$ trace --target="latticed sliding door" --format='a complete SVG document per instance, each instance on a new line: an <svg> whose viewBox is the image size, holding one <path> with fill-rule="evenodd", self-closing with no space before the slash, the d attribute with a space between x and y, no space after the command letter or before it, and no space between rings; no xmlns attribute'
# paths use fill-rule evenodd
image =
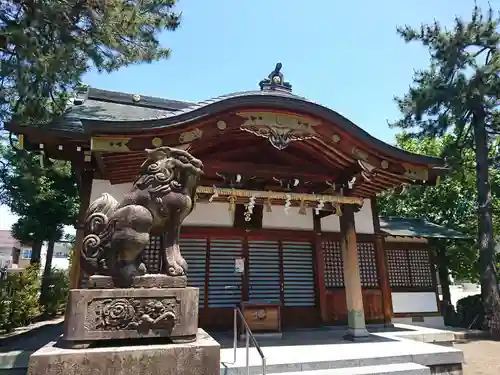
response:
<svg viewBox="0 0 500 375"><path fill-rule="evenodd" d="M399 248L397 249L386 249L388 268L389 283L393 291L434 291L434 278L428 249L411 249Z"/></svg>
<svg viewBox="0 0 500 375"><path fill-rule="evenodd" d="M279 241L265 240L254 240L248 239L248 298L250 302L281 302L281 273L280 269L281 263Z"/></svg>
<svg viewBox="0 0 500 375"><path fill-rule="evenodd" d="M344 288L343 261L339 242L327 240L322 242L324 260L325 288ZM373 243L369 242L357 242L358 260L361 284L363 288L379 289L379 281L376 256L376 249Z"/></svg>
<svg viewBox="0 0 500 375"><path fill-rule="evenodd" d="M143 256L142 257L145 264L149 273L160 273L161 269L162 261L162 253L163 249L162 242L162 236L151 236L149 243L145 248L143 252Z"/></svg>

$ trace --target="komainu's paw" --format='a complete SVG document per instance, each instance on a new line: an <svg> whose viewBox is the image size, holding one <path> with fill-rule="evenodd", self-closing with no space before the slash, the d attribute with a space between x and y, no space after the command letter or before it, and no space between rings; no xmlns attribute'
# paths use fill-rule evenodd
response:
<svg viewBox="0 0 500 375"><path fill-rule="evenodd" d="M182 266L187 264L181 256L179 260L179 258L176 254L176 247L171 247L166 249L167 274L167 275L172 276L181 276L185 275L185 268Z"/></svg>
<svg viewBox="0 0 500 375"><path fill-rule="evenodd" d="M138 275L143 275L147 274L147 269L146 265L142 262L138 265L137 270Z"/></svg>

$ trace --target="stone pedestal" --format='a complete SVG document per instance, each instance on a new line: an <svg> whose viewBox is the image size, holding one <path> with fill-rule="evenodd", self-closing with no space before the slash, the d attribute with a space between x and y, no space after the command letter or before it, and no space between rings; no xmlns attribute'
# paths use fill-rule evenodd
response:
<svg viewBox="0 0 500 375"><path fill-rule="evenodd" d="M175 344L148 344L134 346L130 345L110 346L82 349L65 349L56 347L55 343L51 343L31 355L28 368L28 375L93 375L97 374L108 375L193 375L197 374L220 375L220 345L204 331L199 329L195 341L191 343Z"/></svg>
<svg viewBox="0 0 500 375"><path fill-rule="evenodd" d="M195 340L198 329L198 312L199 288L185 287L185 278L171 278L165 275L148 275L137 278L133 288L112 288L112 282L105 277L93 277L90 284L97 289L76 289L70 290L66 312L63 337L60 345L67 348L84 348L99 341L123 339L168 338L174 343L190 342ZM107 285L111 288L101 288Z"/></svg>

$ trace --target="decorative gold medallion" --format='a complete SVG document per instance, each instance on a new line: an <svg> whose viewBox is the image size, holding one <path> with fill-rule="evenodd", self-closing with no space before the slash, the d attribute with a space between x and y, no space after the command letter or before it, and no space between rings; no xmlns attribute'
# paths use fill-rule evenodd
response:
<svg viewBox="0 0 500 375"><path fill-rule="evenodd" d="M157 137L156 137L152 139L152 145L155 147L161 147L163 144L163 142L161 138Z"/></svg>
<svg viewBox="0 0 500 375"><path fill-rule="evenodd" d="M267 138L273 147L279 150L283 150L293 141L300 141L314 138L317 134L314 128L320 123L297 116L270 112L239 112L238 115L247 120L240 126L240 129L261 137Z"/></svg>

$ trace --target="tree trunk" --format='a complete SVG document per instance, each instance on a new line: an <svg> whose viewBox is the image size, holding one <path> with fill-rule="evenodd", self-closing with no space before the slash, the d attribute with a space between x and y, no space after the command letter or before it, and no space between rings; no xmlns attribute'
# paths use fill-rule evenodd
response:
<svg viewBox="0 0 500 375"><path fill-rule="evenodd" d="M53 255L55 244L55 237L49 240L48 245L45 264L42 278L40 294L40 303L43 307L47 301L48 289L50 286L50 279L52 268L52 263Z"/></svg>
<svg viewBox="0 0 500 375"><path fill-rule="evenodd" d="M483 108L475 111L473 115L474 138L475 142L476 168L476 178L478 197L478 243L480 251L480 272L481 292L482 300L485 312L486 323L490 329L492 321L499 312L495 311L499 308L499 293L496 274L496 263L494 247L493 227L492 218L492 206L491 193L489 183L488 156L489 152L488 141L485 125L485 114Z"/></svg>
<svg viewBox="0 0 500 375"><path fill-rule="evenodd" d="M448 258L446 254L446 244L442 243L436 244L437 262L438 273L439 277L439 281L441 286L442 300L451 303L450 281L449 276L449 271L448 264L449 266Z"/></svg>
<svg viewBox="0 0 500 375"><path fill-rule="evenodd" d="M40 264L41 252L42 247L43 243L43 240L35 239L32 246L32 251L30 261L30 265Z"/></svg>

